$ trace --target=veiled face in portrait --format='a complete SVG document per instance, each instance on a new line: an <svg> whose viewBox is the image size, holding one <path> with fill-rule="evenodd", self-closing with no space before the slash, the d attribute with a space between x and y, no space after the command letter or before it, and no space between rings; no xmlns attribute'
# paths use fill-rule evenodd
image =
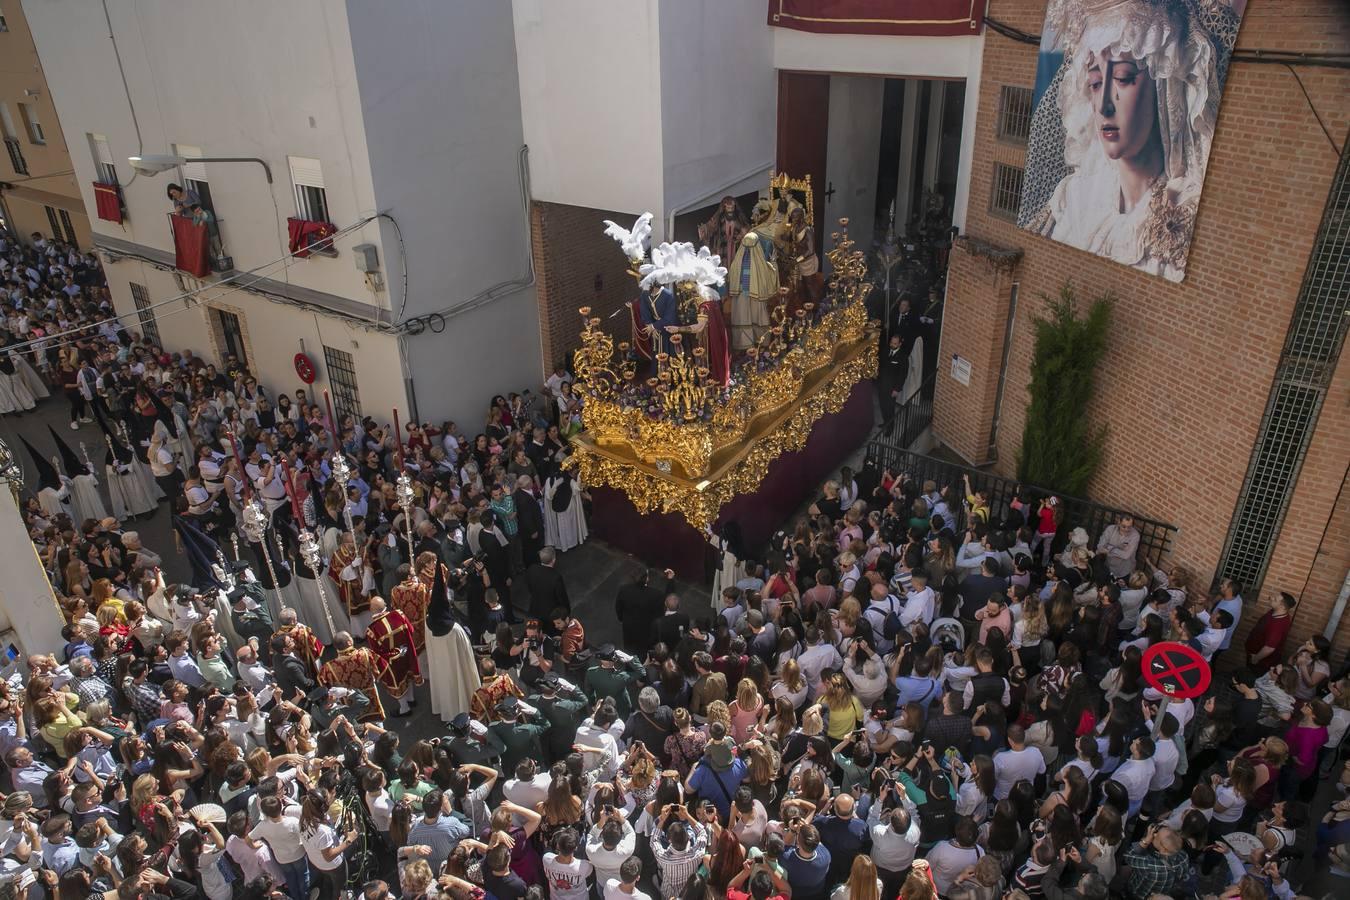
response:
<svg viewBox="0 0 1350 900"><path fill-rule="evenodd" d="M1114 59L1108 53L1093 61L1088 70L1089 97L1093 107L1102 151L1108 159L1129 161L1139 159L1151 145L1157 145L1157 96L1154 82L1148 70L1126 53Z"/></svg>
<svg viewBox="0 0 1350 900"><path fill-rule="evenodd" d="M1217 118L1222 85L1246 0L1049 0L1043 32L1018 224L1042 236L1176 282L1183 278Z"/></svg>

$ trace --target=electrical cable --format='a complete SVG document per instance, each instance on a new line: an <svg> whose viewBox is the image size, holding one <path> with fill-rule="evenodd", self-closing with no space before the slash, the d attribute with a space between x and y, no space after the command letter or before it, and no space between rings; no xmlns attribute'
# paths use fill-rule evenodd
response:
<svg viewBox="0 0 1350 900"><path fill-rule="evenodd" d="M245 284L235 285L232 290L248 289L269 277L264 271L272 269L279 264L287 266L294 255L289 253L283 257L196 288L148 305L144 308L125 313L117 313L97 321L83 324L75 328L8 346L8 350L21 351L38 344L45 349L66 346L75 342L79 336L108 323L131 318L181 300L187 300L212 289L233 284L239 279L252 275L258 275L255 279ZM369 216L337 232L325 239L331 243L353 232L374 220L376 216ZM139 259L157 266L165 264L151 258L123 251L101 248L107 252L126 257ZM54 340L72 335L76 338L51 344Z"/></svg>
<svg viewBox="0 0 1350 900"><path fill-rule="evenodd" d="M1293 76L1299 87L1309 108L1334 152L1338 158L1341 152L1314 104L1299 74L1291 63L1283 63Z"/></svg>
<svg viewBox="0 0 1350 900"><path fill-rule="evenodd" d="M502 282L488 288L466 301L424 314L407 321L398 321L394 327L399 334L410 335L422 332L412 330L415 321L428 319L433 315L448 319L463 314L535 284L536 280L530 224L530 205L531 201L528 159L528 145L522 145L518 155L518 176L521 187L521 196L527 254L528 273L525 277Z"/></svg>
<svg viewBox="0 0 1350 900"><path fill-rule="evenodd" d="M393 216L387 213L379 213L376 218L382 218L387 220L394 226L400 250L402 282L403 280L401 299L396 321L402 321L408 301L408 269L406 247L399 223Z"/></svg>
<svg viewBox="0 0 1350 900"><path fill-rule="evenodd" d="M70 175L74 174L75 170L68 170L23 178L11 179L3 179L3 184L13 185L55 177Z"/></svg>
<svg viewBox="0 0 1350 900"><path fill-rule="evenodd" d="M1236 62L1267 64L1294 64L1318 67L1350 68L1350 54L1342 53L1306 53L1298 51L1269 50L1259 48L1250 50L1233 50L1230 59ZM991 30L1011 40L1025 44L1039 46L1042 40L1042 35L1027 32L1004 23L986 15L984 21Z"/></svg>
<svg viewBox="0 0 1350 900"><path fill-rule="evenodd" d="M102 5L108 29L108 36L112 44L117 65L128 104L138 143L138 156L144 156L144 144L134 104L131 95L120 52L113 30L107 0L102 0ZM133 175L122 187L128 187L135 181L139 174L133 170Z"/></svg>

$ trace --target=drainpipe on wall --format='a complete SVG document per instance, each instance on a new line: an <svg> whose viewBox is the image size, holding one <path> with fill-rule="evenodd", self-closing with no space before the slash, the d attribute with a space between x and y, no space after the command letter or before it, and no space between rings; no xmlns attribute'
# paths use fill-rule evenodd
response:
<svg viewBox="0 0 1350 900"><path fill-rule="evenodd" d="M1323 634L1328 640L1332 639L1338 628L1341 619L1350 600L1350 570L1348 568L1336 601L1333 607Z"/></svg>

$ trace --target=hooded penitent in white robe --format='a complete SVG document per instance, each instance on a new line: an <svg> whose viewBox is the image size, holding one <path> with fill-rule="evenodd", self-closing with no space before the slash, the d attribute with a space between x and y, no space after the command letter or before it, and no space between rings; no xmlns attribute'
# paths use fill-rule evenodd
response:
<svg viewBox="0 0 1350 900"><path fill-rule="evenodd" d="M553 502L558 488L570 478L564 474L554 474L545 482L543 508L546 544L564 553L587 540L588 532L581 495L582 485L578 479L572 478L570 502L562 512L555 512Z"/></svg>
<svg viewBox="0 0 1350 900"><path fill-rule="evenodd" d="M78 525L88 519L101 520L108 515L98 490L96 477L88 473L71 478L69 484L70 500L74 522Z"/></svg>
<svg viewBox="0 0 1350 900"><path fill-rule="evenodd" d="M481 684L474 652L468 635L463 627L455 622L447 634L437 637L428 626L425 635L425 650L432 711L446 724L459 712L468 712L473 694Z"/></svg>

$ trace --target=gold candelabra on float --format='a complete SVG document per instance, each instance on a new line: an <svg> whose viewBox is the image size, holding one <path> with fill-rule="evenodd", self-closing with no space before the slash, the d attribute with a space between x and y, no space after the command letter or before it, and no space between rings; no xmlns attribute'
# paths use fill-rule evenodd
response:
<svg viewBox="0 0 1350 900"><path fill-rule="evenodd" d="M865 254L856 250L843 218L827 254L832 271L824 299L791 308L789 290L782 288L765 333L732 364L732 383L725 388L711 380L706 352L691 335L676 333L669 337L669 352L655 352L651 374L640 380L630 345L605 334L590 307L582 307L581 348L575 353L576 391L582 398L583 431L572 461L587 484L607 484L624 490L639 509L679 510L697 528L714 520L717 510L734 492L753 489L778 453L801 446L818 416L839 409L859 379L876 375L876 324L869 324L864 302L870 289ZM693 285L671 285L683 298Z"/></svg>

